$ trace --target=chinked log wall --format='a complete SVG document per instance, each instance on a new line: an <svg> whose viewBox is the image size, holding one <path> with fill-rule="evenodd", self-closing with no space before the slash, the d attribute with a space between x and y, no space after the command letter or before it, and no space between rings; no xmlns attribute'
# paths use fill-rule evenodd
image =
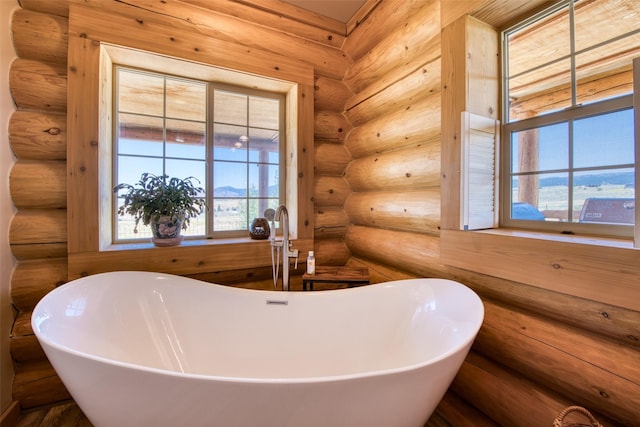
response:
<svg viewBox="0 0 640 427"><path fill-rule="evenodd" d="M342 82L336 70L316 61L315 138L315 237L319 263L369 266L374 282L417 276L449 277L467 284L484 298L486 309L485 324L469 357L429 425L508 425L515 426L548 425L562 407L575 402L591 408L606 425L634 425L638 418L640 339L638 312L443 265L440 260L440 215L441 97L441 80L440 1L422 0L395 2L384 0L346 39L334 33L328 42L311 27L296 21L298 36L338 48L344 42L343 51L355 61ZM68 397L41 352L29 326L30 311L41 296L66 280L66 215L60 201L64 178L57 176L65 157L65 81L67 3L21 0L25 9L14 16L13 31L19 58L12 66L11 87L19 109L10 120L10 140L18 161L11 175L11 191L20 211L11 225L11 245L19 264L11 282L14 302L20 311L11 340L11 350L18 369L13 396L26 408L50 403ZM228 18L245 34L252 34L252 13L273 29L280 18L254 8L245 17L246 5L191 0L187 3L221 8L244 19ZM268 271L211 272L214 281L239 283L269 275ZM52 194L31 197L26 194L47 185ZM304 55L305 48L294 49L285 45L286 53Z"/></svg>
<svg viewBox="0 0 640 427"><path fill-rule="evenodd" d="M25 409L69 399L69 395L46 359L30 327L31 310L46 293L67 281L66 153L67 61L69 3L75 2L100 7L109 7L109 0L43 2L35 0L23 0L12 21L13 39L18 58L11 66L10 77L11 92L17 107L9 126L10 142L17 160L10 174L10 191L18 212L10 225L10 244L18 263L11 285L13 302L18 311L10 341L11 353L16 365L13 395ZM162 3L160 12L192 22L199 26L214 27L220 38L286 55L312 64L315 68L315 154L318 158L315 187L316 212L315 231L318 263L344 265L350 256L343 241L349 221L342 205L350 192L342 173L351 159L342 142L352 127L342 114L343 105L352 94L340 80L350 61L340 50L345 38L336 22L302 14L293 6L273 4L281 9L277 14L264 11L259 0L254 7L243 2L215 2L192 0L186 2ZM271 288L270 269L257 269L201 273L193 276L200 279L252 288Z"/></svg>

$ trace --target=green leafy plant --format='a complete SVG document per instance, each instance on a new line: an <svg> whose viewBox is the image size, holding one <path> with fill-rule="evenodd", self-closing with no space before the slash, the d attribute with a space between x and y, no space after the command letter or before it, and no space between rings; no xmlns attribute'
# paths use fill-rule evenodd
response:
<svg viewBox="0 0 640 427"><path fill-rule="evenodd" d="M139 181L134 185L122 183L114 187L113 192L118 193L121 189L126 191L117 197L124 199L124 204L118 208L118 214L122 216L128 214L134 217L135 223L134 232L137 232L140 220L145 225L149 225L152 220L157 221L162 216L167 216L174 220L183 219L182 229L188 229L189 219L198 215L207 207L205 200L199 197L204 193L204 189L196 185L195 180L199 185L199 180L193 177L189 177L182 179L165 175L159 176L143 172Z"/></svg>

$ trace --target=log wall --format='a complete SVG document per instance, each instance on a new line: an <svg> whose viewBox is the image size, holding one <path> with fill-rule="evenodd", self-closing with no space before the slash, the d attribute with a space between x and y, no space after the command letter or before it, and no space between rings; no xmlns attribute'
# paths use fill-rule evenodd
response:
<svg viewBox="0 0 640 427"><path fill-rule="evenodd" d="M421 276L450 278L468 285L484 299L486 319L472 350L446 396L427 426L501 425L517 426L550 425L561 409L574 403L589 408L605 426L636 425L640 419L640 377L636 366L640 356L640 313L635 307L636 254L613 255L615 247L600 255L593 245L567 252L570 245L557 249L544 241L533 244L513 239L511 248L499 247L500 236L491 247L470 233L454 231L457 224L458 156L459 110L455 108L498 117L497 63L487 62L487 58L497 58L497 32L488 26L460 16L467 13L485 17L497 26L515 18L510 11L501 22L496 10L499 2L465 2L465 11L454 17L461 2L438 1L447 26L433 30L428 25L416 26L411 22L415 16L433 16L432 2L406 3L406 9L398 8L389 15L377 16L381 6L370 16L371 22L394 22L381 34L373 35L371 27L356 28L347 39L344 50L351 55L355 64L345 73L345 81L355 93L345 105L346 115L354 126L345 143L354 158L344 175L353 192L344 204L350 223L345 242L352 255L347 265L368 267L374 282ZM402 29L412 27L413 42L432 50L415 52L419 58L434 58L438 73L427 63L421 65L422 76L413 68L412 47ZM608 283L621 283L614 296L606 296ZM504 276L503 270L519 271L518 281ZM368 70L389 70L371 79L367 77ZM600 293L590 289L594 277L598 277ZM366 38L376 41L369 47L355 42ZM537 271L553 263L553 275ZM540 263L531 261L537 256L545 259Z"/></svg>
<svg viewBox="0 0 640 427"><path fill-rule="evenodd" d="M149 22L177 19L182 29L202 34L220 42L231 42L245 47L255 55L253 66L260 67L259 58L280 55L310 64L315 71L314 101L315 117L314 152L320 160L316 171L318 178L311 185L316 193L304 196L318 201L315 231L319 243L315 249L319 263L343 265L350 256L343 241L349 220L342 206L350 191L342 173L352 158L343 143L352 126L342 114L342 108L352 93L340 80L351 62L340 48L345 41L344 24L309 13L305 14L286 5L268 12L260 2L204 2L196 0L167 2L113 2L109 0L76 0L49 2L22 0L20 9L13 15L11 28L18 58L11 66L10 77L11 94L17 106L9 125L10 143L17 160L11 171L9 185L12 198L19 211L10 224L10 244L18 263L11 285L12 300L18 311L10 342L11 352L16 368L13 396L26 409L68 399L68 394L46 359L30 327L31 310L46 293L69 280L67 249L67 79L69 35L69 4L76 3L109 11L128 3L152 13ZM270 272L261 267L244 266L235 270L221 271L194 270L190 276L219 283L254 289L271 289ZM292 278L292 288L302 288L299 276ZM303 253L314 246L300 243ZM101 267L95 265L91 272L99 271Z"/></svg>
<svg viewBox="0 0 640 427"><path fill-rule="evenodd" d="M432 0L378 1L370 14L345 36L329 22L318 21L287 5L276 15L260 6L278 4L267 0L215 2L188 0L169 2L144 2L150 10L197 23L197 29L253 48L286 54L315 65L314 173L314 248L319 264L368 266L373 282L420 276L452 278L466 284L482 296L486 309L485 324L452 387L427 425L437 426L550 425L558 412L569 404L585 405L607 426L635 425L640 417L640 374L636 366L640 356L640 312L632 308L543 288L524 279L501 278L496 271L474 271L473 263L462 259L454 266L443 262L442 249L457 244L443 226L451 188L442 184L442 157L449 153L452 136L447 127L450 120L442 106L457 96L445 83L456 70L444 60L440 13L455 25L460 2ZM45 359L29 325L31 309L44 294L68 280L67 263L66 184L60 167L66 162L66 87L69 1L21 0L22 10L15 14L12 29L19 58L11 67L11 89L18 108L9 125L10 143L18 159L10 177L11 194L19 210L10 227L10 244L19 264L12 278L12 298L19 312L11 337L11 352L17 367L14 396L25 409L68 399L68 394ZM265 290L271 286L270 272L261 267L196 273L194 278ZM463 12L490 18L498 26L501 13L490 6L507 2L467 1ZM615 283L618 275L635 269L621 264L618 272L606 270L600 278L603 283ZM109 0L69 0L99 7ZM563 283L572 273L564 270L556 282ZM259 38L250 37L260 22ZM202 5L211 5L212 14L203 12ZM511 260L526 266L527 258ZM36 194L45 185L48 194Z"/></svg>

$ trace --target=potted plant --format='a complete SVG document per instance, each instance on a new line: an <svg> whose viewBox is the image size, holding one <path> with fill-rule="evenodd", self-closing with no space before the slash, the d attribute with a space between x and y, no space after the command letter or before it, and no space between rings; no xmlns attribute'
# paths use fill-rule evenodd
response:
<svg viewBox="0 0 640 427"><path fill-rule="evenodd" d="M200 196L205 190L193 183L198 179L191 177L182 179L165 175L158 176L148 173L143 173L139 181L134 186L123 182L114 187L113 192L118 193L121 189L126 191L118 196L124 200L124 204L118 208L118 214L122 216L128 214L134 217L135 223L134 232L138 232L138 226L140 222L151 227L153 235L152 241L157 246L170 246L180 244L183 238L180 231L188 227L190 218L197 216L206 208L206 202Z"/></svg>

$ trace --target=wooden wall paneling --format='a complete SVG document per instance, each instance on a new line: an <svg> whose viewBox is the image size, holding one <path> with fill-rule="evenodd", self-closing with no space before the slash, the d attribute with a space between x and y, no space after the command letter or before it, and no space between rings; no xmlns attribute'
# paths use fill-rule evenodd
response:
<svg viewBox="0 0 640 427"><path fill-rule="evenodd" d="M440 139L440 120L441 116L440 107L440 93L435 93L417 101L408 108L404 108L366 122L355 128L349 133L345 141L345 145L354 158L360 158L366 156L424 143Z"/></svg>
<svg viewBox="0 0 640 427"><path fill-rule="evenodd" d="M516 372L508 370L472 351L463 364L451 387L453 391L482 412L501 426L523 427L552 425L554 420L560 411L569 405L576 404L551 390L540 386L522 377ZM611 427L619 425L607 421L605 426ZM601 422L605 423L605 419L598 414L594 413Z"/></svg>
<svg viewBox="0 0 640 427"><path fill-rule="evenodd" d="M324 143L316 143L315 148L315 172L319 175L342 176L346 167L347 167L351 160L351 156L348 150L342 144Z"/></svg>
<svg viewBox="0 0 640 427"><path fill-rule="evenodd" d="M349 185L343 177L325 176L318 176L315 180L315 187L313 192L314 202L316 207L333 206L342 206L351 192Z"/></svg>
<svg viewBox="0 0 640 427"><path fill-rule="evenodd" d="M70 40L75 37L127 46L133 48L207 64L214 64L221 67L306 84L312 84L312 76L309 70L311 65L287 56L276 55L272 52L256 49L247 49L241 45L217 38L215 30L203 28L198 31L190 24L175 18L164 16L118 3L113 3L108 10L72 4L70 11L70 23L69 34Z"/></svg>
<svg viewBox="0 0 640 427"><path fill-rule="evenodd" d="M66 64L68 41L68 19L58 16L42 13L30 11L19 8L13 13L11 28L13 36L13 42L18 58L37 60L54 63Z"/></svg>
<svg viewBox="0 0 640 427"><path fill-rule="evenodd" d="M327 77L320 76L316 76L314 87L315 91L314 96L314 106L316 111L332 111L341 112L347 99L352 96L352 93L342 81Z"/></svg>
<svg viewBox="0 0 640 427"><path fill-rule="evenodd" d="M69 190L67 201L68 223L75 224L69 235L68 248L69 253L96 251L99 246L99 218L96 213L101 195L95 185L98 180L99 130L98 115L100 77L97 72L100 59L100 44L96 41L75 34L69 37L69 48L68 67L70 71L68 78L68 94L69 110L67 127L68 138L67 169Z"/></svg>
<svg viewBox="0 0 640 427"><path fill-rule="evenodd" d="M343 239L317 239L314 244L314 248L317 265L328 266L343 266L351 256L351 254Z"/></svg>
<svg viewBox="0 0 640 427"><path fill-rule="evenodd" d="M46 357L31 327L31 317L32 311L20 311L15 320L12 330L10 340L10 352L14 362L19 363L44 360Z"/></svg>
<svg viewBox="0 0 640 427"><path fill-rule="evenodd" d="M353 31L356 28L364 22L365 22L368 17L382 2L382 0L366 0L362 5L348 21L346 25L346 34L350 35Z"/></svg>
<svg viewBox="0 0 640 427"><path fill-rule="evenodd" d="M298 192L295 198L287 198L297 202L298 223L297 228L297 237L301 239L312 239L314 234L314 205L313 201L314 189L314 182L315 146L313 125L314 121L314 102L313 97L314 89L312 85L298 84L298 108L296 144L295 150L297 153L297 183ZM296 159L290 153L289 159ZM294 171L286 172L293 175ZM291 168L291 163L287 166Z"/></svg>
<svg viewBox="0 0 640 427"><path fill-rule="evenodd" d="M439 20L433 18L440 13L440 1L430 1L422 4L420 8L416 8L412 13L405 15L405 20L386 34L384 38L368 51L366 55L359 58L347 71L344 76L344 82L353 91L357 93L366 87L379 80L390 72L405 68L404 73L417 68L426 61L435 59L438 55L438 49L427 41L434 39L439 39L440 27ZM402 64L401 68L397 64Z"/></svg>
<svg viewBox="0 0 640 427"><path fill-rule="evenodd" d="M347 232L345 239L348 248L355 256L372 260L424 277L441 277L447 272L440 262L440 239L434 236L412 232L398 231L369 227L352 225Z"/></svg>
<svg viewBox="0 0 640 427"><path fill-rule="evenodd" d="M212 36L218 39L244 46L253 50L268 52L313 64L318 74L340 79L343 75L350 63L348 59L339 48L294 36L288 31L287 24L292 22L288 20L279 22L277 26L278 30L236 18L225 13L219 13L207 7L203 8L182 2L135 1L121 1L130 4L136 8L147 10L163 16L169 16L183 22L187 22L199 33ZM278 5L281 9L285 5Z"/></svg>
<svg viewBox="0 0 640 427"><path fill-rule="evenodd" d="M320 142L342 144L352 127L350 123L341 112L342 108L330 111L328 110L324 110L318 111L316 106L314 122L314 135L316 142Z"/></svg>
<svg viewBox="0 0 640 427"><path fill-rule="evenodd" d="M444 422L446 426L465 427L500 427L496 423L452 392L447 392L437 407L434 415ZM425 427L432 427L431 418ZM434 423L433 427L437 425Z"/></svg>
<svg viewBox="0 0 640 427"><path fill-rule="evenodd" d="M51 161L46 161L18 160L13 166L10 172L9 181L10 192L14 203L18 209L27 208L57 208L64 209L66 205L66 162L57 160Z"/></svg>
<svg viewBox="0 0 640 427"><path fill-rule="evenodd" d="M347 267L368 268L370 276L370 283L379 283L397 280L414 278L419 277L415 274L410 273L380 262L352 256L346 264Z"/></svg>
<svg viewBox="0 0 640 427"><path fill-rule="evenodd" d="M48 360L37 360L39 361L24 362L17 365L13 388L13 398L19 401L22 408L27 409L68 400L72 398Z"/></svg>
<svg viewBox="0 0 640 427"><path fill-rule="evenodd" d="M52 1L32 0L20 0L20 5L23 9L33 11L44 13L56 16L67 17L69 16L69 3L75 0Z"/></svg>
<svg viewBox="0 0 640 427"><path fill-rule="evenodd" d="M443 243L442 260L445 264L489 275L495 275L506 279L605 303L634 310L640 311L640 286L637 281L640 270L638 261L640 254L636 251L614 246L599 246L596 251L594 246L589 244L587 240L564 239L562 235L555 236L554 240L541 239L531 235L523 246L522 233L496 232L468 232L452 230L442 230ZM615 276L616 285L625 292L611 292L606 284Z"/></svg>
<svg viewBox="0 0 640 427"><path fill-rule="evenodd" d="M232 0L233 2L249 4L252 8L260 10L269 10L276 11L279 16L282 16L312 25L318 28L330 29L331 31L344 34L345 32L345 24L332 18L326 17L307 10L303 9L291 4L287 4L278 0ZM207 0L188 0L186 1L201 4L208 5Z"/></svg>
<svg viewBox="0 0 640 427"><path fill-rule="evenodd" d="M496 30L484 23L469 16L464 16L442 29L442 188L443 199L442 229L460 229L460 211L461 113L466 111L493 118L499 118L498 79L499 74L498 35ZM495 57L495 61L486 61L488 57Z"/></svg>
<svg viewBox="0 0 640 427"><path fill-rule="evenodd" d="M602 335L640 349L640 311L631 310L597 301L586 299L529 285L454 267L450 267L451 278L467 285L484 298L489 298L519 309L534 313L559 323L564 324Z"/></svg>
<svg viewBox="0 0 640 427"><path fill-rule="evenodd" d="M345 172L345 178L353 191L386 191L390 190L407 191L428 187L437 187L440 181L439 168L440 162L439 141L431 141L430 143L400 150L353 160Z"/></svg>
<svg viewBox="0 0 640 427"><path fill-rule="evenodd" d="M56 259L49 259L22 261L18 263L13 273L11 284L11 293L13 305L20 311L28 311L32 310L41 298L49 292L67 281L67 258L58 258Z"/></svg>
<svg viewBox="0 0 640 427"><path fill-rule="evenodd" d="M355 61L367 54L380 43L384 40L396 29L403 26L407 20L414 12L419 11L421 7L425 4L425 0L406 0L401 2L393 1L382 1L374 8L374 13L370 13L364 21L359 23L349 34L343 46L343 51Z"/></svg>
<svg viewBox="0 0 640 427"><path fill-rule="evenodd" d="M13 113L9 122L9 141L12 149L17 159L32 160L66 160L66 115L62 113L52 113L40 111L26 111L18 110Z"/></svg>
<svg viewBox="0 0 640 427"><path fill-rule="evenodd" d="M64 65L36 60L17 58L11 65L9 76L9 81L12 97L18 109L25 109L43 111L53 111L64 112L66 108L67 73Z"/></svg>
<svg viewBox="0 0 640 427"><path fill-rule="evenodd" d="M349 225L349 217L343 207L324 206L316 208L315 217L315 233L314 235L316 239L331 238L343 238Z"/></svg>
<svg viewBox="0 0 640 427"><path fill-rule="evenodd" d="M634 425L640 414L640 367L637 362L640 358L640 351L612 341L599 338L552 321L547 321L499 306L485 299L485 320L474 346L476 350L501 364L521 373L534 382L538 382L587 407L617 420L626 425Z"/></svg>
<svg viewBox="0 0 640 427"><path fill-rule="evenodd" d="M59 209L25 209L17 212L13 218L10 226L9 235L9 239L11 246L22 245L48 243L66 243L67 239L67 234L66 211Z"/></svg>
<svg viewBox="0 0 640 427"><path fill-rule="evenodd" d="M429 95L440 91L440 59L437 59L410 72L402 79L394 82L379 92L371 93L364 91L353 96L345 103L345 115L355 127L368 121L386 114L403 109L410 109L417 102Z"/></svg>
<svg viewBox="0 0 640 427"><path fill-rule="evenodd" d="M396 230L407 231L419 231L426 234L439 235L440 211L440 191L436 188L425 190L403 191L355 192L350 195L345 204L345 209L352 224Z"/></svg>

